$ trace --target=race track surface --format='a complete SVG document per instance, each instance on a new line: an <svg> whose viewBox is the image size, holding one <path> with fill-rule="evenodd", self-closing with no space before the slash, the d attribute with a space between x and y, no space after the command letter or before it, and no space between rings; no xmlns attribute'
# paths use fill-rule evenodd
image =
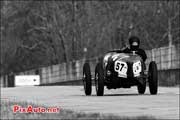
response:
<svg viewBox="0 0 180 120"><path fill-rule="evenodd" d="M1 99L17 101L29 101L38 104L44 104L51 107L55 106L59 106L63 109L69 109L77 111L81 111L89 113L89 112L96 113L94 112L103 113L110 113L121 116L140 116L144 115L153 116L157 118L166 119L179 119L179 87L159 87L159 91L158 95L150 95L148 86L144 95L137 94L137 88L133 87L128 89L120 88L122 89L117 89L109 90L105 89L105 95L100 97L95 95L95 89L93 86L92 96L84 96L84 90L82 86L39 86L33 87L25 87L5 88L1 88Z"/></svg>

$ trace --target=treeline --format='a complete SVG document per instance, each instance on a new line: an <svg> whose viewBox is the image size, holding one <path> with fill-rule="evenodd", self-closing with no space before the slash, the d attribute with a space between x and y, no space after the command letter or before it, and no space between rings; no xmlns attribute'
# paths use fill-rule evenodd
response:
<svg viewBox="0 0 180 120"><path fill-rule="evenodd" d="M10 0L1 1L1 24L0 28L1 34L1 47L0 51L1 61L0 66L1 70L1 74L12 72L16 72L48 65L61 63L83 58L84 57L92 57L100 55L108 50L120 48L127 44L127 40L130 35L138 35L141 39L141 47L145 49L151 49L157 47L165 46L179 43L180 29L180 2L178 1L124 1L70 1L56 1L58 0L44 1L29 0L27 1L22 0L8 1Z"/></svg>

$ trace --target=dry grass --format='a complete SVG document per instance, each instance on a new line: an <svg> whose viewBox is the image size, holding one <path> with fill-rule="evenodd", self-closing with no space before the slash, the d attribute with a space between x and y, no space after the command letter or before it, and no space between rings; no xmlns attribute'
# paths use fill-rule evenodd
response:
<svg viewBox="0 0 180 120"><path fill-rule="evenodd" d="M112 114L108 114L92 113L88 114L81 112L77 112L70 110L61 109L59 113L13 113L13 107L16 103L17 104L23 107L27 108L28 105L32 105L34 107L43 107L48 108L44 105L37 105L33 103L21 102L11 102L3 100L1 100L0 110L1 112L1 119L24 119L22 120L29 119L112 119L129 120L156 120L155 118L150 116L146 116L130 117L125 117L117 116Z"/></svg>

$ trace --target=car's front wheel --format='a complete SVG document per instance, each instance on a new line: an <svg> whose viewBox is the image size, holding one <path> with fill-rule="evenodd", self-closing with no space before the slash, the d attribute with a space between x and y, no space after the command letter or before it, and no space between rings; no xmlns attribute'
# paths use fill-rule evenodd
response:
<svg viewBox="0 0 180 120"><path fill-rule="evenodd" d="M91 78L91 74L90 67L88 63L85 63L83 67L83 80L84 90L86 95L91 95L92 87Z"/></svg>
<svg viewBox="0 0 180 120"><path fill-rule="evenodd" d="M158 88L158 72L157 74L158 70L157 72L157 66L155 62L153 61L151 62L150 63L149 68L148 75L149 89L151 94L157 94Z"/></svg>
<svg viewBox="0 0 180 120"><path fill-rule="evenodd" d="M98 63L95 69L95 84L96 92L97 96L103 96L104 92L104 74L102 65L99 63Z"/></svg>

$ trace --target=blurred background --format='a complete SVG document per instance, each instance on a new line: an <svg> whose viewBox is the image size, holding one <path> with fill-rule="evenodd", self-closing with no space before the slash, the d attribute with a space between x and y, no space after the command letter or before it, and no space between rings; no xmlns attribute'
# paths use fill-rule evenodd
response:
<svg viewBox="0 0 180 120"><path fill-rule="evenodd" d="M73 1L58 1L54 0L48 1L38 1L32 0L24 1L20 0L10 1L2 0L0 5L1 13L1 24L0 28L1 34L1 46L0 53L1 59L0 68L0 75L12 72L18 72L41 67L46 66L66 63L70 61L83 59L84 57L91 58L102 55L104 53L109 50L122 48L127 45L129 36L136 35L140 37L141 41L141 48L148 50L163 47L176 45L180 43L180 2L178 1L127 1Z"/></svg>

